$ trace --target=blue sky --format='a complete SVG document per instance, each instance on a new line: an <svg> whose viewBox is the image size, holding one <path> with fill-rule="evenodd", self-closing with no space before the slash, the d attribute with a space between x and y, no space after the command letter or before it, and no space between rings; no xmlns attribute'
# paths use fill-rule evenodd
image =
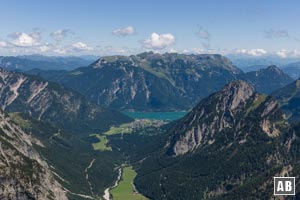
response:
<svg viewBox="0 0 300 200"><path fill-rule="evenodd" d="M300 1L250 0L246 1L230 0L209 0L205 1L188 0L184 1L158 0L147 1L137 0L72 0L66 0L62 1L54 0L43 1L33 0L22 1L18 0L0 0L0 22L2 26L0 32L0 54L4 55L27 54L38 53L48 55L70 55L93 54L97 55L118 54L132 54L150 50L161 52L241 54L252 56L259 56L273 54L283 57L300 57L300 28L298 20L300 16Z"/></svg>

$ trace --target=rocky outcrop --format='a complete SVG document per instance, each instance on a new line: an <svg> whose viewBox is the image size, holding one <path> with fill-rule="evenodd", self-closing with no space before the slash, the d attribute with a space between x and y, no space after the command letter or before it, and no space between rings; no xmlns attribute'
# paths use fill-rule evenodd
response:
<svg viewBox="0 0 300 200"><path fill-rule="evenodd" d="M280 130L277 122L281 120L285 122L285 117L280 111L278 103L272 98L262 95L256 94L253 89L247 82L237 80L239 81L234 81L227 85L219 92L212 95L206 99L202 100L188 115L178 122L175 127L170 130L171 139L168 145L168 153L172 155L181 155L191 151L201 146L210 145L215 142L216 138L220 138L224 132L230 132L241 144L245 142L242 136L244 134L249 134L250 130L252 126L260 127L262 132L263 132L270 137L276 137L280 135ZM248 119L254 115L258 117L257 122L252 122L251 127L249 125ZM272 116L280 116L276 120Z"/></svg>
<svg viewBox="0 0 300 200"><path fill-rule="evenodd" d="M70 130L79 132L100 131L110 127L112 125L123 122L130 121L130 119L117 111L114 111L100 107L86 101L84 97L77 93L63 88L57 85L38 78L4 70L0 68L0 103L2 110L10 112L20 112L25 113L37 119L49 122L63 128Z"/></svg>
<svg viewBox="0 0 300 200"><path fill-rule="evenodd" d="M12 199L33 200L31 199L43 200L47 200L51 199L56 200L65 200L67 199L65 190L54 178L52 173L48 165L41 157L33 147L35 145L42 145L42 143L35 138L21 130L19 127L12 123L9 117L0 110L0 199L7 200Z"/></svg>

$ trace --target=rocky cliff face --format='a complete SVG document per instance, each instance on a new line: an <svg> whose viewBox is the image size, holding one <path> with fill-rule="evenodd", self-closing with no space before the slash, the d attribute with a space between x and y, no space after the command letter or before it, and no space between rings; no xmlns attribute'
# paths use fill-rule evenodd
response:
<svg viewBox="0 0 300 200"><path fill-rule="evenodd" d="M52 123L60 127L79 132L99 131L109 127L110 125L117 124L121 122L130 121L129 118L116 111L113 111L97 106L86 101L84 97L75 92L62 88L59 86L40 79L35 77L28 76L21 74L0 69L0 104L2 109L9 112L22 112L28 114L34 118Z"/></svg>
<svg viewBox="0 0 300 200"><path fill-rule="evenodd" d="M257 121L253 122L252 126L258 126L268 137L275 137L279 136L280 132L279 128L276 123L277 121L284 120L284 115L280 113L279 105L274 99L261 95L255 93L253 88L247 83L243 81L234 81L227 85L219 92L212 95L206 99L202 100L190 113L177 123L177 125L169 131L173 138L171 140L169 153L176 155L184 154L198 147L213 144L218 137L226 131L230 131L239 142L243 144L245 135L249 130L244 130L247 125L249 116L253 115L254 113L260 117ZM279 119L273 120L274 113L277 115L281 116Z"/></svg>
<svg viewBox="0 0 300 200"><path fill-rule="evenodd" d="M47 200L51 199L56 200L67 200L66 193L61 185L55 180L49 167L46 162L42 159L33 146L35 145L44 146L39 140L24 132L17 126L13 124L9 117L0 110L0 199L7 200L12 199L33 200L31 199Z"/></svg>
<svg viewBox="0 0 300 200"><path fill-rule="evenodd" d="M299 168L299 128L292 128L287 121L276 100L269 96L257 94L251 86L243 81L233 81L218 92L201 101L193 110L180 120L173 123L171 128L167 132L169 137L161 151L145 159L139 167L136 182L137 189L147 196L153 199L261 199L273 199L273 176L298 176Z"/></svg>

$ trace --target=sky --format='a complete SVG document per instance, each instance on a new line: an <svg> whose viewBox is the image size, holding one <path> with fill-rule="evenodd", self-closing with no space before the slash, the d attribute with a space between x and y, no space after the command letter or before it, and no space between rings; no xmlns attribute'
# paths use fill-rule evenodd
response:
<svg viewBox="0 0 300 200"><path fill-rule="evenodd" d="M191 0L98 0L28 0L24 1L16 0L0 0L0 55L15 55L32 54L55 55L107 55L122 54L126 55L139 53L144 51L190 53L214 53L244 55L257 57L267 55L275 55L279 57L300 57L300 28L299 24L300 14L300 1L284 0Z"/></svg>

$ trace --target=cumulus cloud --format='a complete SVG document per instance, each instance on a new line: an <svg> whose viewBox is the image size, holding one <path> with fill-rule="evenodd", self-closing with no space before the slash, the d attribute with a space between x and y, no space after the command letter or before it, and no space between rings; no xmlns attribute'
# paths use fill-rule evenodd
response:
<svg viewBox="0 0 300 200"><path fill-rule="evenodd" d="M209 49L210 47L211 35L208 30L207 30L200 26L198 32L197 30L196 34L199 38L203 40L202 45L204 48Z"/></svg>
<svg viewBox="0 0 300 200"><path fill-rule="evenodd" d="M277 50L276 55L279 56L280 58L295 57L300 57L300 51L295 49L296 50L289 51L285 49L282 49L278 51Z"/></svg>
<svg viewBox="0 0 300 200"><path fill-rule="evenodd" d="M39 32L34 32L29 34L27 33L21 32L17 32L9 35L10 39L11 37L12 39L11 43L15 46L20 47L29 47L38 45L40 40L41 40L41 33Z"/></svg>
<svg viewBox="0 0 300 200"><path fill-rule="evenodd" d="M175 36L170 33L162 34L158 34L154 32L154 33L151 34L150 38L144 39L142 43L144 48L149 49L160 50L165 49L165 48L175 44Z"/></svg>
<svg viewBox="0 0 300 200"><path fill-rule="evenodd" d="M127 26L127 27L115 29L112 31L112 34L118 36L126 36L135 34L136 32L134 28L135 27L129 26Z"/></svg>
<svg viewBox="0 0 300 200"><path fill-rule="evenodd" d="M52 44L46 43L47 44L43 44L37 47L37 49L38 51L43 53L48 52L51 50L52 50L53 46Z"/></svg>
<svg viewBox="0 0 300 200"><path fill-rule="evenodd" d="M71 45L71 49L75 51L89 51L93 50L93 47L90 46L82 42L77 42Z"/></svg>
<svg viewBox="0 0 300 200"><path fill-rule="evenodd" d="M260 48L256 49L239 49L235 51L235 53L240 54L242 54L254 56L261 56L267 54L267 51L263 49L259 49Z"/></svg>
<svg viewBox="0 0 300 200"><path fill-rule="evenodd" d="M74 35L75 34L72 30L68 29L61 29L57 30L51 33L50 35L54 40L58 42L67 37L71 35Z"/></svg>
<svg viewBox="0 0 300 200"><path fill-rule="evenodd" d="M290 38L290 36L288 32L288 31L281 29L272 28L270 29L265 31L265 37L270 39L283 38Z"/></svg>

